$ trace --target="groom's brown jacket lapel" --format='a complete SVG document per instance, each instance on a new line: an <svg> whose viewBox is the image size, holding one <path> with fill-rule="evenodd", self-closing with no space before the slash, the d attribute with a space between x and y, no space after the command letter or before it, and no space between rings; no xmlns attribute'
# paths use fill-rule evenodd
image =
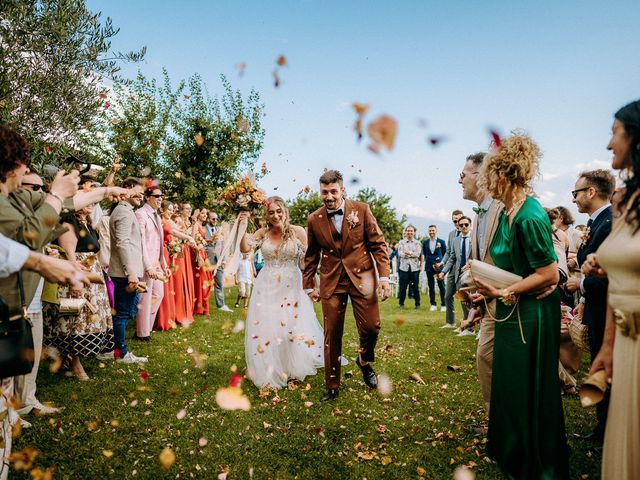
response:
<svg viewBox="0 0 640 480"><path fill-rule="evenodd" d="M345 200L344 213L341 232L338 234L324 206L312 213L308 218L308 244L303 275L303 285L304 289L315 288L315 273L320 265L320 294L322 298L329 298L333 293L343 273L347 274L352 284L363 294L374 292L377 281L374 262L380 277L389 277L389 261L384 237L368 205L361 202ZM356 217L358 221L351 221Z"/></svg>

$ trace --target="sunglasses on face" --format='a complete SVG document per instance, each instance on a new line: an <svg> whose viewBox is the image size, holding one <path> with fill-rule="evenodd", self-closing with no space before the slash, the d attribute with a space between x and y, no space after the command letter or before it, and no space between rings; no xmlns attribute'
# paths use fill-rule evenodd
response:
<svg viewBox="0 0 640 480"><path fill-rule="evenodd" d="M461 227L468 227L471 225L468 223L459 223L457 224Z"/></svg>
<svg viewBox="0 0 640 480"><path fill-rule="evenodd" d="M593 187L587 186L589 187L585 187L578 189L577 189L571 192L572 195L574 199L576 198L578 193L584 191L588 190Z"/></svg>
<svg viewBox="0 0 640 480"><path fill-rule="evenodd" d="M148 196L151 196L149 197L159 198L163 198L164 195L162 194L152 194Z"/></svg>
<svg viewBox="0 0 640 480"><path fill-rule="evenodd" d="M477 172L471 172L468 174L464 172L461 172L459 176L460 176L460 179L464 179L466 176L471 175L475 175L479 173Z"/></svg>
<svg viewBox="0 0 640 480"><path fill-rule="evenodd" d="M34 191L41 191L39 190L45 191L45 189L44 185L29 183L23 182L22 185L24 187L29 187Z"/></svg>

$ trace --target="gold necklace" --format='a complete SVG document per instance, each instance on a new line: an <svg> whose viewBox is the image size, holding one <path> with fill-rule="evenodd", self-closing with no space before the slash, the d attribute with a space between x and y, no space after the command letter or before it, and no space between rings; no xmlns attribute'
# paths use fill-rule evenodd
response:
<svg viewBox="0 0 640 480"><path fill-rule="evenodd" d="M526 195L523 199L518 201L513 204L511 208L507 211L506 210L506 215L509 216L518 208L520 208L525 201L526 199Z"/></svg>

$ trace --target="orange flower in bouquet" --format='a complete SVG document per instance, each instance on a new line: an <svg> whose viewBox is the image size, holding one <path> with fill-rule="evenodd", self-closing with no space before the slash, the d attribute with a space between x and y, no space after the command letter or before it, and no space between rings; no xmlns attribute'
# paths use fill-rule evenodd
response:
<svg viewBox="0 0 640 480"><path fill-rule="evenodd" d="M241 177L235 182L225 187L217 201L218 205L225 207L235 213L246 211L258 212L263 206L266 200L265 192L258 188L255 183L255 177L246 175Z"/></svg>

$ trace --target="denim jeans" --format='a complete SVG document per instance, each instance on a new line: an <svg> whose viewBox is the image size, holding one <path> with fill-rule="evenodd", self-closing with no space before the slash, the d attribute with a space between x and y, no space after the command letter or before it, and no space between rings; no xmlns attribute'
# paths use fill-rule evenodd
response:
<svg viewBox="0 0 640 480"><path fill-rule="evenodd" d="M129 321L135 319L139 297L139 292L128 293L126 289L129 280L125 277L110 277L114 285L114 291L115 315L113 315L113 324L115 345L115 349L119 350L123 357L127 352L127 346L125 338L125 333L127 325Z"/></svg>

